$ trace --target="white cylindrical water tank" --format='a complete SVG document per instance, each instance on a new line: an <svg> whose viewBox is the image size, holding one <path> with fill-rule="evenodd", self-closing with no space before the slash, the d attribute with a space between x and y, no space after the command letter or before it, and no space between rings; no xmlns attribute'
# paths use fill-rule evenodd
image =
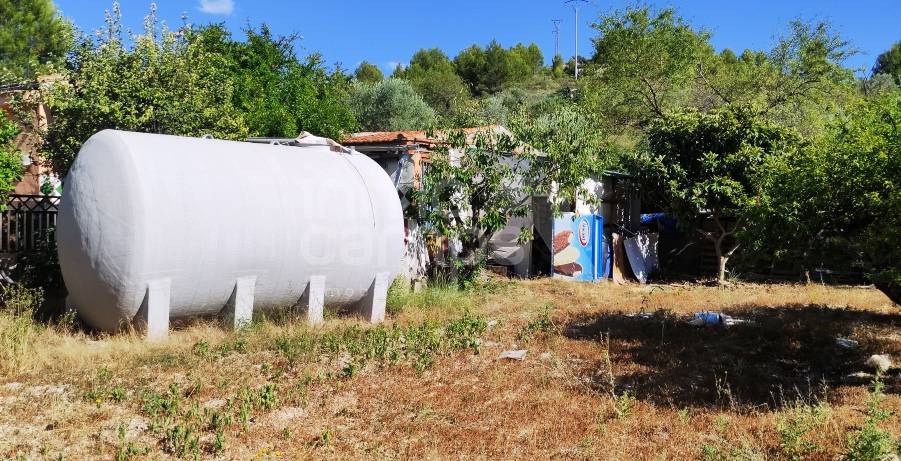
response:
<svg viewBox="0 0 901 461"><path fill-rule="evenodd" d="M392 277L400 270L404 234L402 212L396 189L382 167L364 155L328 145L285 146L105 130L93 135L82 147L65 180L56 231L60 265L71 300L86 323L103 330L115 330L131 322L146 301L149 282L166 280L169 319L218 314L234 295L237 279L254 280L252 309L266 309L296 305L314 277L325 279L324 300L325 304L348 304L361 301L371 290L378 274Z"/></svg>

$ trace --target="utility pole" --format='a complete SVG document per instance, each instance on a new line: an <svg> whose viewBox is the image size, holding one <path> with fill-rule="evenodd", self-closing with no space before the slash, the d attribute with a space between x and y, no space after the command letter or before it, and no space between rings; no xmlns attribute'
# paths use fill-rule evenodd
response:
<svg viewBox="0 0 901 461"><path fill-rule="evenodd" d="M561 21L560 19L552 19L552 24L553 22L554 28L553 32L555 39L555 56L559 55L559 25Z"/></svg>
<svg viewBox="0 0 901 461"><path fill-rule="evenodd" d="M575 30L574 53L574 76L575 80L578 80L579 71L578 34L579 24L578 17L578 13L579 5L583 3L587 3L587 0L567 0L563 3L569 4L573 7L574 13Z"/></svg>

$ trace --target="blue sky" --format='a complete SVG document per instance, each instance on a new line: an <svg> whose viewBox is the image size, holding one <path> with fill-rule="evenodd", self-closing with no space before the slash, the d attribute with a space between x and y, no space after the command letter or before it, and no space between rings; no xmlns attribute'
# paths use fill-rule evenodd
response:
<svg viewBox="0 0 901 461"><path fill-rule="evenodd" d="M550 61L554 47L552 19L560 19L560 49L563 56L572 57L574 45L573 10L561 0L465 0L440 2L425 0L297 0L158 0L158 16L172 25L180 25L183 13L195 24L222 22L237 33L248 24L267 23L276 34L299 33L304 38L297 43L301 55L316 51L323 55L327 63L352 69L365 59L388 70L397 62L407 62L414 51L424 47L439 47L451 56L472 43L484 44L494 38L506 46L521 42L536 42ZM673 6L694 25L712 31L714 45L720 49L727 47L740 51L747 48L768 49L776 37L785 31L788 22L795 18L828 20L863 53L845 63L848 67L870 69L877 55L901 38L901 0L765 0L736 2L721 0L647 1L657 7ZM81 29L89 32L103 25L104 10L111 8L112 0L56 0L57 6ZM617 0L589 0L581 4L579 20L579 49L581 55L590 55L593 32L589 25L601 12L619 9L632 2ZM126 27L139 30L150 5L150 0L121 0Z"/></svg>

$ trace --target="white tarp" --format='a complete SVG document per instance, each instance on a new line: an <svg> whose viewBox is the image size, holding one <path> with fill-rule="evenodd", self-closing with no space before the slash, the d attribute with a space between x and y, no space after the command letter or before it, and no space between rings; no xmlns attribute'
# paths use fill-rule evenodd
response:
<svg viewBox="0 0 901 461"><path fill-rule="evenodd" d="M413 220L407 220L406 223L404 244L405 242L405 246L403 258L402 274L406 279L412 283L424 279L427 275L429 262L429 258L425 235L421 231L417 223Z"/></svg>
<svg viewBox="0 0 901 461"><path fill-rule="evenodd" d="M657 269L659 264L657 251L658 233L642 233L630 238L624 239L624 245L630 266L634 274L642 284L647 283L649 274L653 272Z"/></svg>

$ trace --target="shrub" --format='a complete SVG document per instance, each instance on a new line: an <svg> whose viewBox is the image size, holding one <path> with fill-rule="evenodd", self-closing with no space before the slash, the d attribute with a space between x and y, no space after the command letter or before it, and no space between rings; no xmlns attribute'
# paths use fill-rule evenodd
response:
<svg viewBox="0 0 901 461"><path fill-rule="evenodd" d="M31 318L33 314L41 305L44 299L44 293L42 288L32 288L20 283L6 285L2 287L2 304L0 304L0 309L13 315L18 316Z"/></svg>

